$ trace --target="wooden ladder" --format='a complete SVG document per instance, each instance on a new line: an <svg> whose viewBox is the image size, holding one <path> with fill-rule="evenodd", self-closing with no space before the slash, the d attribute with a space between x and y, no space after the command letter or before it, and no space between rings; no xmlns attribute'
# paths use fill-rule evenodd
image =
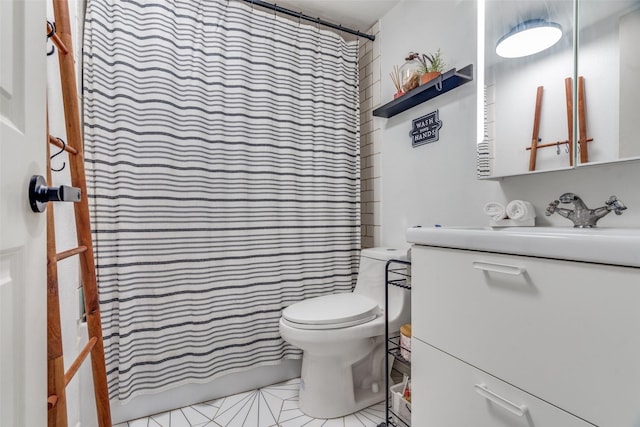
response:
<svg viewBox="0 0 640 427"><path fill-rule="evenodd" d="M47 311L48 335L48 427L64 427L68 425L65 388L88 355L91 356L92 373L97 414L97 427L112 427L111 419L102 332L89 212L84 163L82 133L69 13L68 0L53 0L55 32L51 39L58 49L58 53L65 121L67 144L63 144L56 137L49 136L49 143L64 149L69 155L69 166L72 186L81 189L81 201L74 204L74 212L78 247L57 254L55 234L53 205L47 211ZM84 299L89 340L65 374L64 367L59 299L58 292L58 277L57 262L78 254ZM48 185L52 185L51 168L49 164L47 172ZM50 34L52 30L49 25L46 32ZM47 143L47 154L51 150Z"/></svg>
<svg viewBox="0 0 640 427"><path fill-rule="evenodd" d="M543 90L543 85L537 88L535 109L534 112L534 120L531 145L525 149L530 151L529 171L534 171L536 167L537 154L537 150L541 148L551 147L555 147L559 150L559 145L567 145L567 152L569 155L569 165L573 167L574 134L573 136L573 100L572 91L573 79L569 77L565 79L566 104L567 114L568 140L540 144L539 132ZM578 76L578 120L580 159L580 164L588 163L588 151L587 142L592 142L593 138L587 138L586 112L586 108L584 82L584 77Z"/></svg>

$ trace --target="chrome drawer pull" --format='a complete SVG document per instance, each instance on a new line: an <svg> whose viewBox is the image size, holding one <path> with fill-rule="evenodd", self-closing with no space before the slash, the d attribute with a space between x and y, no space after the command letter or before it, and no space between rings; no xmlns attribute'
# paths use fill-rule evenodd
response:
<svg viewBox="0 0 640 427"><path fill-rule="evenodd" d="M526 405L518 405L491 391L483 384L475 384L474 387L476 392L485 398L514 414L521 417L527 413L528 409Z"/></svg>
<svg viewBox="0 0 640 427"><path fill-rule="evenodd" d="M494 272L512 275L522 275L526 270L526 268L516 266L501 264L485 262L477 261L473 261L472 266L477 269L490 272Z"/></svg>

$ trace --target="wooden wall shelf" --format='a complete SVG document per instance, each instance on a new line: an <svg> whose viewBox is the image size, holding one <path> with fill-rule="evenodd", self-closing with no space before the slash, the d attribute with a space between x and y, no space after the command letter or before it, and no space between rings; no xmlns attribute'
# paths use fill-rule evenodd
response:
<svg viewBox="0 0 640 427"><path fill-rule="evenodd" d="M427 101L473 80L473 64L470 64L459 70L454 68L425 84L421 85L402 96L374 110L373 115L379 117L390 118L415 106Z"/></svg>

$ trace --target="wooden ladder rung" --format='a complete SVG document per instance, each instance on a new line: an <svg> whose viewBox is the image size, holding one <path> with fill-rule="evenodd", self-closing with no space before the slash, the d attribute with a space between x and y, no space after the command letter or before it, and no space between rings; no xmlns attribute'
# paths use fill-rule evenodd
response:
<svg viewBox="0 0 640 427"><path fill-rule="evenodd" d="M50 38L54 44L62 53L67 54L68 54L68 50L66 46L59 37L56 33L53 33ZM47 35L51 33L53 30L53 28L49 22L47 22Z"/></svg>
<svg viewBox="0 0 640 427"><path fill-rule="evenodd" d="M52 395L48 397L47 402L48 410L49 410L53 409L56 405L58 401L58 396L56 395Z"/></svg>
<svg viewBox="0 0 640 427"><path fill-rule="evenodd" d="M88 247L84 246L79 246L79 247L64 251L56 254L56 261L60 261L72 256L82 253L86 252Z"/></svg>
<svg viewBox="0 0 640 427"><path fill-rule="evenodd" d="M541 144L537 145L537 148L555 147L559 145L563 145L568 144L571 142L568 140L563 140L565 141L560 141L549 143ZM589 138L585 140L588 142L593 142L593 138ZM529 147L526 147L526 150L530 150L533 148Z"/></svg>
<svg viewBox="0 0 640 427"><path fill-rule="evenodd" d="M65 386L67 386L80 367L85 358L89 355L91 351L97 342L97 337L92 337L87 343L72 364L67 372L66 372L64 377L65 381Z"/></svg>
<svg viewBox="0 0 640 427"><path fill-rule="evenodd" d="M49 143L63 149L65 151L71 154L76 155L78 154L78 152L75 148L63 143L57 138L51 135L49 135Z"/></svg>

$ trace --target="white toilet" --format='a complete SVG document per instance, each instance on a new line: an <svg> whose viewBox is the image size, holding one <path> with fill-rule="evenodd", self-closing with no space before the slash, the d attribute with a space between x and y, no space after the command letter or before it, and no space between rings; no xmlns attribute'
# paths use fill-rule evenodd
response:
<svg viewBox="0 0 640 427"><path fill-rule="evenodd" d="M385 399L385 348L385 264L390 259L405 259L405 251L383 248L362 249L356 287L352 293L341 293L312 298L294 304L284 309L279 326L281 335L284 340L303 350L302 368L299 399L299 409L312 418L333 418L353 413ZM410 321L410 299L408 290L395 286L389 286L389 332L398 331L401 325Z"/></svg>

